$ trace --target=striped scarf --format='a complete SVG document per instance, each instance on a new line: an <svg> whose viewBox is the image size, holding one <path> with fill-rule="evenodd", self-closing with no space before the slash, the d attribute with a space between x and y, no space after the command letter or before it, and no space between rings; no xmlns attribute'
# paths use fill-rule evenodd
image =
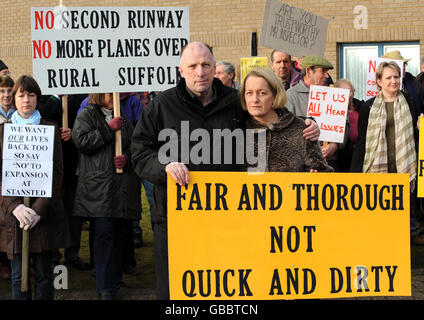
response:
<svg viewBox="0 0 424 320"><path fill-rule="evenodd" d="M397 100L394 103L394 111L396 160L397 173L410 173L411 192L414 190L417 173L417 157L415 149L414 132L414 127L409 107L407 102L403 94L399 92ZM387 152L386 127L387 115L386 110L381 91L380 91L375 100L370 110L368 125L367 130L365 155L363 167L363 172L372 173L388 173Z"/></svg>

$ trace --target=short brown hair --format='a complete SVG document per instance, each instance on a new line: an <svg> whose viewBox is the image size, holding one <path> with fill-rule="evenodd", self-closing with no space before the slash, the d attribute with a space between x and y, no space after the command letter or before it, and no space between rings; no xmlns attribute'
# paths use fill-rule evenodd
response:
<svg viewBox="0 0 424 320"><path fill-rule="evenodd" d="M245 99L246 85L246 80L250 77L259 77L264 79L267 83L271 91L274 95L274 99L272 107L274 109L283 108L287 102L287 98L286 93L281 81L270 69L266 68L255 68L248 73L245 77L242 84L240 92L240 97L242 108L247 111L247 108Z"/></svg>
<svg viewBox="0 0 424 320"><path fill-rule="evenodd" d="M38 84L34 78L28 75L23 75L18 78L18 79L13 86L11 96L12 94L12 105L15 105L15 96L19 90L20 91L24 92L26 91L30 93L35 93L37 96L37 101L38 103L41 99L41 95L42 96L41 90Z"/></svg>
<svg viewBox="0 0 424 320"><path fill-rule="evenodd" d="M14 84L14 83L13 79L9 76L0 76L0 87L8 87L13 88Z"/></svg>
<svg viewBox="0 0 424 320"><path fill-rule="evenodd" d="M88 95L88 103L92 105L96 105L103 106L105 105L105 93L92 93Z"/></svg>
<svg viewBox="0 0 424 320"><path fill-rule="evenodd" d="M275 52L281 52L287 55L288 55L288 56L291 62L292 58L291 55L285 52L278 50L274 49L271 53L270 58L271 62L274 62L274 56Z"/></svg>

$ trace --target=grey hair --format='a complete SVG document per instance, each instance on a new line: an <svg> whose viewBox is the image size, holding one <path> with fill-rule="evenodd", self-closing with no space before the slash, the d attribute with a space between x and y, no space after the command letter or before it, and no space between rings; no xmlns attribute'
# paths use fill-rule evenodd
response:
<svg viewBox="0 0 424 320"><path fill-rule="evenodd" d="M216 67L220 66L218 65L223 65L224 67L224 71L228 74L233 73L233 77L232 79L233 81L236 75L235 70L235 69L234 65L229 62L225 61L218 61L220 62L216 63Z"/></svg>

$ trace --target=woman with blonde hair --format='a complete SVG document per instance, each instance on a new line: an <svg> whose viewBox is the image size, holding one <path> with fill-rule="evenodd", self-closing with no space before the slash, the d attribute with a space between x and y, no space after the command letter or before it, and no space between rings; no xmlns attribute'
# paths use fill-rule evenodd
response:
<svg viewBox="0 0 424 320"><path fill-rule="evenodd" d="M417 153L418 149L418 131L415 125L418 118L413 100L406 94L400 92L401 71L398 65L392 62L382 62L376 69L376 80L378 91L377 96L365 102L360 111L358 122L358 136L351 166L351 172L378 173L404 173L409 174L411 197L411 242L424 245L424 238L420 233L419 226L413 215L416 208Z"/></svg>
<svg viewBox="0 0 424 320"><path fill-rule="evenodd" d="M247 121L246 126L247 129L264 129L266 133L266 150L258 150L258 145L255 138L254 146L256 154L266 154L266 165L263 171L287 171L291 172L318 171L325 171L329 172L333 171L324 159L319 145L317 141L313 142L305 139L302 134L305 127L304 120L296 117L284 107L287 100L285 91L280 81L271 70L262 68L250 71L244 79L240 93L242 108L248 112L250 116Z"/></svg>
<svg viewBox="0 0 424 320"><path fill-rule="evenodd" d="M417 174L417 156L418 130L414 127L417 119L413 101L400 91L401 71L398 65L394 62L382 62L376 70L376 81L379 92L377 96L367 101L361 109L358 122L358 136L357 145L352 162L351 170L355 172L386 173L409 173L412 186L415 185Z"/></svg>

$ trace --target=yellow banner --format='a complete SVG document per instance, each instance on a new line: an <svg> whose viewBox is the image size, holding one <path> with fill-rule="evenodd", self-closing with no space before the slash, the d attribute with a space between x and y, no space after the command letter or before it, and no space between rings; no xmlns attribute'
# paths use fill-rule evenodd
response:
<svg viewBox="0 0 424 320"><path fill-rule="evenodd" d="M240 83L243 83L243 80L246 75L253 69L262 67L263 68L269 68L268 61L267 57L242 57L240 60Z"/></svg>
<svg viewBox="0 0 424 320"><path fill-rule="evenodd" d="M424 178L423 174L424 166L424 117L419 117L420 124L419 137L419 142L418 163L418 167L417 188L417 197L423 198L424 196Z"/></svg>
<svg viewBox="0 0 424 320"><path fill-rule="evenodd" d="M409 214L409 179L407 174L350 174L328 173L269 173L254 175L246 173L214 172L190 172L190 185L181 187L168 175L168 226L170 299L260 299L303 299L378 296L411 296L411 288Z"/></svg>

